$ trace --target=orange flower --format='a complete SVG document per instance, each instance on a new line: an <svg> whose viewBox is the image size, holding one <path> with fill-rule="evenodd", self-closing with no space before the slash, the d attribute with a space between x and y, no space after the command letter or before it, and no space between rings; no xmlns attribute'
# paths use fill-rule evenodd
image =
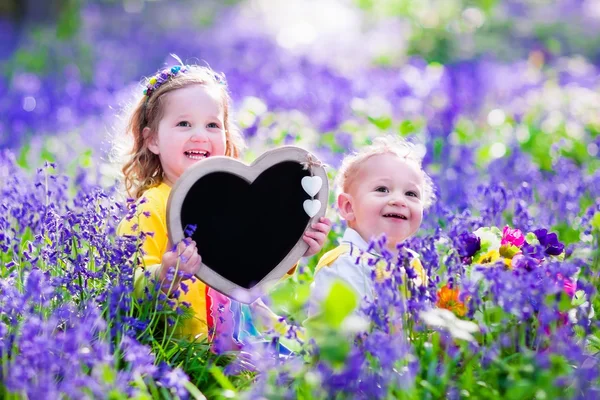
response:
<svg viewBox="0 0 600 400"><path fill-rule="evenodd" d="M451 289L446 283L437 293L438 299L437 303L437 307L446 309L452 311L456 315L460 317L465 316L467 309L464 303L459 300L459 292L458 288Z"/></svg>

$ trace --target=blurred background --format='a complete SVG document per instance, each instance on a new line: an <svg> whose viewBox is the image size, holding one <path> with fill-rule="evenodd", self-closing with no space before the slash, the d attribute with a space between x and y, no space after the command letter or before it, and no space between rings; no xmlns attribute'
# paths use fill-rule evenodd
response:
<svg viewBox="0 0 600 400"><path fill-rule="evenodd" d="M86 176L101 180L110 175L109 151L122 134L122 108L140 95L139 82L174 60L169 54L174 52L186 62L207 64L226 74L235 104L235 116L249 142L248 160L274 145L295 144L310 148L334 168L344 154L385 132L411 137L423 149L428 170L434 175L442 204L460 210L476 204L466 196L482 183L501 183L516 190L524 183L561 181L564 187L549 197L568 201L573 168L586 179L579 182L593 188L587 199L594 199L598 186L600 114L600 0L291 0L203 1L123 0L2 0L0 4L1 63L0 88L0 148L12 150L20 166L30 170L46 160L55 161L65 170L86 169ZM582 204L572 207L573 215L547 216L559 220L539 222L553 224L576 215Z"/></svg>

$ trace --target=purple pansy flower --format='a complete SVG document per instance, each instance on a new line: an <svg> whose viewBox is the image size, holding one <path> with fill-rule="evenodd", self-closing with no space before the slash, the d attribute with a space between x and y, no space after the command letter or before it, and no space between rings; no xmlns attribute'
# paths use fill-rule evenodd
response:
<svg viewBox="0 0 600 400"><path fill-rule="evenodd" d="M534 231L535 234L540 243L545 249L545 253L548 255L557 256L561 254L564 250L564 244L560 243L558 240L557 234L553 232L549 233L547 229L542 228Z"/></svg>
<svg viewBox="0 0 600 400"><path fill-rule="evenodd" d="M481 239L473 233L467 232L465 231L458 235L458 237L456 240L456 244L458 252L461 257L472 257L476 252L480 250L481 246Z"/></svg>

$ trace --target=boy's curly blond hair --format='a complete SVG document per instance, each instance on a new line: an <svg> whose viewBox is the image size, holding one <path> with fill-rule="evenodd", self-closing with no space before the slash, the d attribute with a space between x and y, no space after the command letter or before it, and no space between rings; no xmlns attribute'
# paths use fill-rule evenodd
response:
<svg viewBox="0 0 600 400"><path fill-rule="evenodd" d="M414 163L423 174L423 191L422 198L424 210L434 203L436 197L434 192L432 179L422 168L422 161L423 157L416 151L415 145L400 137L390 136L384 136L373 139L373 144L363 149L344 158L336 176L335 185L339 193L347 193L352 185L355 178L359 173L362 165L367 160L375 155L388 154L393 154L406 161Z"/></svg>

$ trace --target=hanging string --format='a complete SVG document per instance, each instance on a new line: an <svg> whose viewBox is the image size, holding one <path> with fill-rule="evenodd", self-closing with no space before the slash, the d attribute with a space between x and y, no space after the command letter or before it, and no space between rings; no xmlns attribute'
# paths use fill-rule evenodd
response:
<svg viewBox="0 0 600 400"><path fill-rule="evenodd" d="M299 163L302 165L304 170L309 170L311 174L312 177L313 174L313 170L312 172L313 167L320 168L318 167L325 168L327 167L327 165L323 163L318 159L315 157L310 153L307 156L307 160L304 162Z"/></svg>

